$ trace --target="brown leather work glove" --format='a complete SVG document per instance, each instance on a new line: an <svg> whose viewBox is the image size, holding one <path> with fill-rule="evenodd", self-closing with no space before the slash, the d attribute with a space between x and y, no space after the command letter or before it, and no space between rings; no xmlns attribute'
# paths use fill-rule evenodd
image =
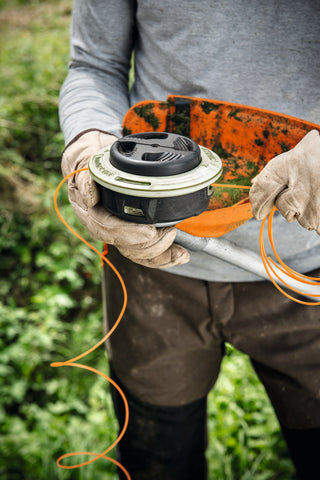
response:
<svg viewBox="0 0 320 480"><path fill-rule="evenodd" d="M116 246L124 256L139 264L150 267L165 268L189 262L189 254L182 246L173 243L177 232L174 227L157 228L152 225L137 224L120 219L108 212L103 206L98 204L99 200L99 189L87 170L77 174L68 181L69 200L78 218L87 228L92 238ZM62 170L64 177L75 170L86 167L92 155L101 149L112 144L118 138L96 130L85 133L67 147L62 156Z"/></svg>
<svg viewBox="0 0 320 480"><path fill-rule="evenodd" d="M269 214L274 204L289 223L296 220L305 228L309 230L316 230L320 235L320 138L318 130L312 130L292 149L272 159L252 181L253 185L250 191L250 200L253 214L256 219L261 220Z"/></svg>

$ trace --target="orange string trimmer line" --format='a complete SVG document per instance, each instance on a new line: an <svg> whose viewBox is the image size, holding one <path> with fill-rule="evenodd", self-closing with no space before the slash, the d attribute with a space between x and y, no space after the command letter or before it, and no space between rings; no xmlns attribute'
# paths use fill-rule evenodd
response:
<svg viewBox="0 0 320 480"><path fill-rule="evenodd" d="M245 189L249 189L252 187L250 186L241 185L227 184L223 184L215 183L213 184L215 187L222 188L230 188Z"/></svg>
<svg viewBox="0 0 320 480"><path fill-rule="evenodd" d="M267 226L268 230L268 234L271 246L275 256L280 264L281 264L285 272L290 272L294 275L299 277L300 282L312 285L317 285L319 281L319 279L315 277L305 275L297 272L286 265L282 260L276 250L274 243L272 231L272 222L274 214L276 210L275 206L273 210L270 214L269 213ZM269 260L273 263L275 262L271 259ZM304 279L312 280L308 281Z"/></svg>
<svg viewBox="0 0 320 480"><path fill-rule="evenodd" d="M127 428L129 419L129 409L127 400L122 390L116 382L106 375L98 370L83 364L75 363L80 359L84 357L96 349L108 339L117 327L125 311L127 303L127 293L124 281L117 269L102 253L80 235L69 225L60 213L57 202L57 196L63 184L74 175L83 171L87 171L89 168L83 168L75 171L66 176L59 184L54 195L54 204L57 215L68 230L97 254L102 258L103 262L107 263L110 268L114 271L120 282L123 292L123 305L120 313L114 325L100 341L83 353L69 360L62 362L55 362L51 363L51 367L70 366L85 369L93 372L103 377L117 389L123 400L125 409L125 418L123 427L119 435L112 445L108 447L105 451L100 454L91 452L73 452L60 456L57 461L58 466L65 469L71 469L78 468L93 462L100 458L106 458L118 466L124 473L127 479L131 480L130 475L122 464L110 457L106 456L106 453L113 449L119 442L123 436ZM95 457L85 462L69 466L62 465L60 461L69 456L84 455L93 456Z"/></svg>
<svg viewBox="0 0 320 480"><path fill-rule="evenodd" d="M262 222L260 230L259 243L261 256L266 272L274 286L286 297L296 302L304 305L315 306L320 305L320 302L310 302L297 299L289 294L277 284L270 272L270 270L277 279L289 289L303 296L305 292L295 289L294 287L290 286L280 277L272 266L272 264L276 265L272 258L266 255L263 237L264 229L266 221L268 221L268 235L271 247L276 257L283 268L276 267L290 277L302 283L306 283L317 286L320 285L319 278L306 276L299 273L290 268L282 261L275 248L272 229L272 222L276 207L273 207L269 215L266 216ZM319 297L320 294L308 294L308 296L315 297ZM311 282L305 281L304 278L312 280Z"/></svg>

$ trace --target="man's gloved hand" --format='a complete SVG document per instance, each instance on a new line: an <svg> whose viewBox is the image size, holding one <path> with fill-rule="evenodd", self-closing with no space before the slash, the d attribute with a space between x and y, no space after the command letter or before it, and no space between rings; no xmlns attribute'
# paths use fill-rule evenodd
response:
<svg viewBox="0 0 320 480"><path fill-rule="evenodd" d="M189 262L189 254L182 246L173 243L176 233L174 227L157 228L152 225L143 225L125 221L114 216L99 204L99 189L87 170L77 174L70 178L68 184L70 202L78 218L87 228L93 239L102 241L115 246L124 256L141 265L158 268L165 268ZM69 145L64 152L62 158L62 171L64 176L78 169L87 167L91 156L99 150L112 144L117 138L111 135L94 130L83 134Z"/></svg>
<svg viewBox="0 0 320 480"><path fill-rule="evenodd" d="M316 230L320 235L320 138L318 130L312 130L292 149L273 158L252 181L253 185L250 191L250 200L253 214L256 219L261 220L269 214L274 204L289 223L296 220L305 228L309 230Z"/></svg>

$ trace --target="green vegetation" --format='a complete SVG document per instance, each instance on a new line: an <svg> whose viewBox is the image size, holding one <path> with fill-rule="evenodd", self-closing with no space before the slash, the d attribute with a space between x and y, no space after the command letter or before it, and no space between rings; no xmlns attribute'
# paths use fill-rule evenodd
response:
<svg viewBox="0 0 320 480"><path fill-rule="evenodd" d="M53 208L53 195L60 178L60 157L64 146L57 115L58 91L67 72L71 0L9 1L0 3L0 60L2 68L0 83L0 244L1 260L0 291L0 424L0 476L2 480L109 480L116 479L114 465L102 459L78 470L62 470L54 464L59 455L75 450L101 452L116 439L116 426L108 387L102 378L76 368L51 368L49 363L68 359L92 346L102 335L100 282L101 270L99 259L84 245L70 235L58 219ZM210 479L227 480L293 480L293 469L274 414L263 388L252 370L248 358L228 346L218 383L209 400L209 447L208 452ZM59 199L63 214L78 231L85 234L74 216L64 188ZM86 359L86 363L107 373L108 369L104 349L100 348ZM75 457L77 463L84 459Z"/></svg>

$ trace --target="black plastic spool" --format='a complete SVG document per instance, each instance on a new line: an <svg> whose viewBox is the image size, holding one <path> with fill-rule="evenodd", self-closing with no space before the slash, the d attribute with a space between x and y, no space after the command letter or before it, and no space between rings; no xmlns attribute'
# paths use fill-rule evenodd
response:
<svg viewBox="0 0 320 480"><path fill-rule="evenodd" d="M144 178L150 176L164 177L186 173L197 167L201 161L201 151L198 145L189 138L179 135L163 132L146 132L126 136L115 142L110 149L110 163L120 171L140 176ZM207 209L214 189L210 186L203 187L199 190L194 192L176 196L160 197L154 197L154 193L150 191L150 196L136 196L117 192L99 185L103 206L116 216L125 220L146 224L155 224L159 226L172 225L192 216L198 215Z"/></svg>

